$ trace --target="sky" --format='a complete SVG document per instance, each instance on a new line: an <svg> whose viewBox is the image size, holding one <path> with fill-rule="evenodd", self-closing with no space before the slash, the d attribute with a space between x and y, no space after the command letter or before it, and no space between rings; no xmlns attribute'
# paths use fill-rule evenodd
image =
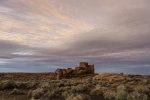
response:
<svg viewBox="0 0 150 100"><path fill-rule="evenodd" d="M0 0L0 72L47 72L56 70L56 68L63 68L77 66L80 61L87 61L92 64L95 64L95 71L101 73L109 72L114 73L119 73L144 74L150 74L150 5L150 0Z"/></svg>

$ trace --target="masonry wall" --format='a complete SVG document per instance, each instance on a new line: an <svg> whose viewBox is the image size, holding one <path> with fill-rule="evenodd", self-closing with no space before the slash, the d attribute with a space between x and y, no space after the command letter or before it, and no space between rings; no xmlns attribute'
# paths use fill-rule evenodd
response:
<svg viewBox="0 0 150 100"><path fill-rule="evenodd" d="M89 65L88 62L80 62L79 67L75 67L75 69L70 68L64 69L57 69L55 72L56 76L57 74L57 79L65 78L70 77L82 75L93 74L94 74L94 65Z"/></svg>

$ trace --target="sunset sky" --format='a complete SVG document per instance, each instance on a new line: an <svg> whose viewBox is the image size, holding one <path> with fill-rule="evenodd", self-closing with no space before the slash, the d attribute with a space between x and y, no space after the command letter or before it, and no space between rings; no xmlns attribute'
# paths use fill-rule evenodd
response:
<svg viewBox="0 0 150 100"><path fill-rule="evenodd" d="M96 72L110 72L117 73L124 72L122 73L143 74L150 74L150 0L0 0L0 72L44 72L53 71L59 67L77 66L80 61L87 61L96 66Z"/></svg>

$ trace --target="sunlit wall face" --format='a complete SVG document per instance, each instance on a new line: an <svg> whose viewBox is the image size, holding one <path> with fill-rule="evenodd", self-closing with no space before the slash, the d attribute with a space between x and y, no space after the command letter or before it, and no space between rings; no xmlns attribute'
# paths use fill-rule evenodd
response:
<svg viewBox="0 0 150 100"><path fill-rule="evenodd" d="M96 72L120 72L140 74L150 74L150 44L150 27L150 6L149 8L150 2L149 0L83 0L0 0L0 72L7 71L5 72L14 71L32 72L43 71L54 71L58 67L72 66L76 66L79 61L88 61L96 65Z"/></svg>

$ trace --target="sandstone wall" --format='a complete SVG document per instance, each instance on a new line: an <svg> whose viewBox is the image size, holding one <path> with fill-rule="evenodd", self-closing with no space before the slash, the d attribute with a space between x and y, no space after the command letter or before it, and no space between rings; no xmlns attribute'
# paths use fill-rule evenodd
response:
<svg viewBox="0 0 150 100"><path fill-rule="evenodd" d="M94 65L89 65L88 62L80 62L80 63L79 67L75 67L75 69L70 68L64 69L57 69L55 72L55 73L57 77L57 79L59 79L71 77L82 75L90 74L94 74Z"/></svg>

